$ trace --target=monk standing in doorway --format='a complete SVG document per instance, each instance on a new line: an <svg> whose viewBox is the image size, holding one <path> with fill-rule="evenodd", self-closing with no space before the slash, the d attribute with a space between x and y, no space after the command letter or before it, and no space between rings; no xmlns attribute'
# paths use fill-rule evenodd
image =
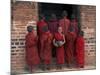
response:
<svg viewBox="0 0 100 75"><path fill-rule="evenodd" d="M45 26L47 26L47 22L45 21L45 17L42 13L40 16L40 19L37 23L37 33L40 38L43 33L44 33L43 28Z"/></svg>
<svg viewBox="0 0 100 75"><path fill-rule="evenodd" d="M59 24L57 18L55 14L51 14L51 17L48 23L48 27L51 33L54 35L55 32L56 34Z"/></svg>
<svg viewBox="0 0 100 75"><path fill-rule="evenodd" d="M74 60L74 66L77 66L75 65L77 61L76 60L76 41L77 37L79 33L79 30L78 21L75 14L73 13L71 16L71 26L73 26L75 34L76 34L76 39L75 38L73 49L74 47L73 52L75 62Z"/></svg>
<svg viewBox="0 0 100 75"><path fill-rule="evenodd" d="M69 57L73 55L71 55L72 53L72 52L68 50L67 51L69 44L68 42L69 30L71 23L70 18L69 20L67 11L64 10L62 14L62 19L59 20L59 26L61 26L64 34L65 36L65 38L66 42L64 46L65 52L65 54L68 56L65 56L65 58L69 64L71 58ZM69 58L69 62L68 60ZM70 38L69 37L69 39L70 39ZM69 42L70 42L70 41L69 40Z"/></svg>
<svg viewBox="0 0 100 75"><path fill-rule="evenodd" d="M32 26L28 26L27 28L28 34L27 34L25 39L26 41L25 45L26 43L26 62L31 72L32 72L33 69L35 69L35 67L39 65L40 61L40 59L38 53L37 43L38 39L36 35L33 34L35 34Z"/></svg>
<svg viewBox="0 0 100 75"><path fill-rule="evenodd" d="M40 16L40 19L37 23L37 29L38 41L38 47L39 57L40 55L41 43L40 43L43 32L44 33L43 29L46 25L47 27L47 22L45 21L45 17L42 13Z"/></svg>
<svg viewBox="0 0 100 75"><path fill-rule="evenodd" d="M66 37L68 30L70 26L70 20L68 19L68 15L67 11L63 11L62 15L62 19L59 20L59 26L61 26L64 34L66 39L67 35Z"/></svg>
<svg viewBox="0 0 100 75"><path fill-rule="evenodd" d="M54 38L54 34L57 32L59 24L57 18L55 14L53 14L55 13L51 14L50 20L48 22L48 27ZM56 51L54 46L52 44L52 56L55 57L56 55Z"/></svg>
<svg viewBox="0 0 100 75"><path fill-rule="evenodd" d="M73 15L72 13L71 18L71 25L72 25L74 29L76 34L78 35L79 30L78 27L78 21L74 13Z"/></svg>

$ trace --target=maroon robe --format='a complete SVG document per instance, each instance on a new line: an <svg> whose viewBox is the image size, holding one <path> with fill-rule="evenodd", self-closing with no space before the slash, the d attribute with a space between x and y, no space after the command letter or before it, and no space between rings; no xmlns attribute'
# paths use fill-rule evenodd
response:
<svg viewBox="0 0 100 75"><path fill-rule="evenodd" d="M79 30L78 27L78 22L76 18L72 20L71 19L71 24L74 29L74 31L76 34L77 37L78 35ZM74 51L74 55L76 58L76 47ZM76 38L75 40L75 45L76 43Z"/></svg>
<svg viewBox="0 0 100 75"><path fill-rule="evenodd" d="M77 19L73 19L71 22L71 26L72 25L74 29L76 34L78 34L78 24Z"/></svg>
<svg viewBox="0 0 100 75"><path fill-rule="evenodd" d="M64 18L59 21L59 26L61 26L64 34L65 35L66 35L70 26L70 20L68 18ZM65 36L65 37L66 37L67 36Z"/></svg>
<svg viewBox="0 0 100 75"><path fill-rule="evenodd" d="M80 67L84 67L84 38L81 36L80 35L77 39L76 44L76 48L77 58L78 66Z"/></svg>
<svg viewBox="0 0 100 75"><path fill-rule="evenodd" d="M41 40L40 44L41 43L40 56L44 63L45 64L51 64L52 56L52 36L50 32L48 32L50 31L46 32L43 34L42 35L40 39L41 39L40 42Z"/></svg>
<svg viewBox="0 0 100 75"><path fill-rule="evenodd" d="M41 20L37 22L37 33L39 38L38 41L38 47L39 57L40 55L41 43L40 44L42 34L44 33L43 28L45 26L47 26L47 23L43 20Z"/></svg>
<svg viewBox="0 0 100 75"><path fill-rule="evenodd" d="M48 27L51 33L53 34L57 32L59 24L58 25L58 20L56 19L51 19L48 23Z"/></svg>
<svg viewBox="0 0 100 75"><path fill-rule="evenodd" d="M74 52L75 46L75 42L74 44L76 37L76 36L75 32L68 32L66 42L66 46L65 44L66 48L65 46L66 59L68 64L71 64L73 59Z"/></svg>
<svg viewBox="0 0 100 75"><path fill-rule="evenodd" d="M33 32L29 32L26 36L26 62L30 67L34 65L36 65L40 63L39 55L38 55L37 42L37 38L38 37L34 36Z"/></svg>
<svg viewBox="0 0 100 75"><path fill-rule="evenodd" d="M65 60L64 59L64 46L59 46L61 47L56 47L56 54L57 60L57 64L64 64ZM55 33L55 37L54 35L55 41L64 41L64 40L63 36L59 33Z"/></svg>
<svg viewBox="0 0 100 75"><path fill-rule="evenodd" d="M38 21L37 24L37 32L39 36L40 37L44 32L43 31L43 27L48 25L47 24L44 20L40 20L42 21Z"/></svg>
<svg viewBox="0 0 100 75"><path fill-rule="evenodd" d="M59 23L57 19L50 19L48 23L48 27L50 31L53 35L54 38L54 34L57 32L59 24ZM54 47L52 43L52 53L54 58L56 55L55 45Z"/></svg>

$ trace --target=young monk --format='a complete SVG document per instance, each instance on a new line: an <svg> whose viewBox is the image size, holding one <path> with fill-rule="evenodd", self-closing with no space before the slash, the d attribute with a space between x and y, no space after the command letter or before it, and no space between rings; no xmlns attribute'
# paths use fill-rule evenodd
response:
<svg viewBox="0 0 100 75"><path fill-rule="evenodd" d="M38 39L37 41L37 36L34 35L34 31L32 26L28 26L27 28L28 34L27 34L25 39L26 41L25 45L26 43L26 62L31 72L34 72L31 70L35 69L35 67L39 65L40 61L39 55L38 54L37 43Z"/></svg>
<svg viewBox="0 0 100 75"><path fill-rule="evenodd" d="M58 20L56 16L56 14L52 13L54 14L51 14L50 20L48 22L48 27L53 36L54 36L54 35L57 31L59 25ZM56 57L55 54L56 56L56 51L54 46L53 45L52 52L52 56L55 57Z"/></svg>
<svg viewBox="0 0 100 75"><path fill-rule="evenodd" d="M62 64L63 66L65 61L64 56L64 47L65 41L65 37L62 32L62 27L58 27L58 31L59 32L55 33L53 42L55 47L56 47L56 57L57 61L56 59L57 63L57 69L61 69L62 68Z"/></svg>
<svg viewBox="0 0 100 75"><path fill-rule="evenodd" d="M37 23L37 29L38 41L38 47L39 57L40 55L41 43L40 43L43 32L44 33L43 29L46 25L47 27L47 22L45 21L45 17L42 13L40 16L40 19ZM40 57L40 59L41 59L41 58Z"/></svg>
<svg viewBox="0 0 100 75"><path fill-rule="evenodd" d="M70 26L70 18L69 20L67 11L64 10L62 14L62 19L59 20L59 26L61 26L64 34L65 35L65 39L67 34L67 33Z"/></svg>
<svg viewBox="0 0 100 75"><path fill-rule="evenodd" d="M75 31L76 35L78 35L78 30L79 32L78 26L78 22L76 17L75 14L72 14L71 17L71 24L73 27Z"/></svg>
<svg viewBox="0 0 100 75"><path fill-rule="evenodd" d="M66 45L65 52L66 56L65 56L67 61L68 67L71 67L73 62L74 57L73 59L74 55L75 43L74 43L76 38L76 34L73 27L71 25L70 28L67 34L66 44L65 47Z"/></svg>
<svg viewBox="0 0 100 75"><path fill-rule="evenodd" d="M51 33L54 35L54 33L56 33L59 25L58 22L58 20L55 14L51 14L51 17L49 21L48 22L48 27Z"/></svg>
<svg viewBox="0 0 100 75"><path fill-rule="evenodd" d="M72 13L71 18L71 26L73 26L75 34L76 34L76 38L74 44L75 44L74 47L74 57L76 63L76 47L75 49L76 45L75 47L76 43L76 40L79 33L79 30L78 21L74 13L73 15Z"/></svg>
<svg viewBox="0 0 100 75"><path fill-rule="evenodd" d="M84 68L84 44L83 31L80 31L80 32L77 38L76 45L76 49L77 59L78 67L80 68Z"/></svg>
<svg viewBox="0 0 100 75"><path fill-rule="evenodd" d="M40 40L41 47L40 51L40 55L44 68L43 66L43 70L50 70L51 69L52 55L52 40L53 36L52 35L48 29L48 27L46 25L43 29L44 32L41 37Z"/></svg>
<svg viewBox="0 0 100 75"><path fill-rule="evenodd" d="M46 20L45 22L45 17L42 13L40 16L40 19L37 23L37 32L39 37L41 38L41 35L44 33L43 28L44 26L48 26Z"/></svg>

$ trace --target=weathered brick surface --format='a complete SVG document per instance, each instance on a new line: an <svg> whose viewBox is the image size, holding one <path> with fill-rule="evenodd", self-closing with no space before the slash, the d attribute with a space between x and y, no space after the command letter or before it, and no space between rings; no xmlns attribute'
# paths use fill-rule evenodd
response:
<svg viewBox="0 0 100 75"><path fill-rule="evenodd" d="M88 65L95 65L96 60L95 62L96 56L96 7L94 6L80 6L80 10L81 22L82 30L84 31L85 45L85 64Z"/></svg>
<svg viewBox="0 0 100 75"><path fill-rule="evenodd" d="M19 72L23 71L25 67L25 36L27 32L26 27L31 24L35 26L36 26L36 21L38 18L38 14L37 10L38 12L37 7L37 3L31 2L15 2L17 3L13 4L12 9L12 23L11 28L12 26L11 31L11 67L12 71Z"/></svg>

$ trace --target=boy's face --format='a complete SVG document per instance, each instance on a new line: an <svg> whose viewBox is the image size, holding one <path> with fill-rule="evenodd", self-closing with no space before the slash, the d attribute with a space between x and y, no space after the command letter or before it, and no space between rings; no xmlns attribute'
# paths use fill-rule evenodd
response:
<svg viewBox="0 0 100 75"><path fill-rule="evenodd" d="M58 32L62 32L62 27L58 27Z"/></svg>
<svg viewBox="0 0 100 75"><path fill-rule="evenodd" d="M32 32L33 28L32 26L28 26L27 29L28 32Z"/></svg>

